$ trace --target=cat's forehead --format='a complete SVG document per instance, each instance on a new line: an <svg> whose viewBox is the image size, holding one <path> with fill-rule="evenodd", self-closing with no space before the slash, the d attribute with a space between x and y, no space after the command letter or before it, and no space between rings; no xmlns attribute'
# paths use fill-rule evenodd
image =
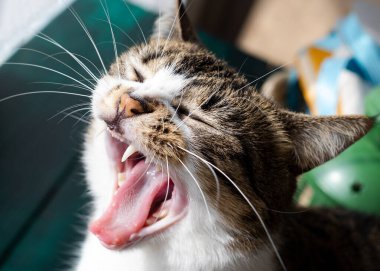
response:
<svg viewBox="0 0 380 271"><path fill-rule="evenodd" d="M201 45L174 40L165 41L167 40L154 40L149 43L133 47L120 57L120 61L135 68L139 68L148 73L155 73L160 69L164 67L170 67L177 73L185 74L188 76L206 76L210 74L209 72L213 70L220 70L227 67L225 63L217 58L212 53L202 46Z"/></svg>
<svg viewBox="0 0 380 271"><path fill-rule="evenodd" d="M116 87L122 87L128 89L138 96L144 98L158 99L170 101L174 98L180 96L183 89L187 86L192 85L193 80L199 77L212 77L214 73L210 73L204 70L212 66L209 64L216 60L208 51L193 44L173 41L157 41L142 45L133 47L120 56L116 62L111 67L109 75L100 79L97 85L97 93L106 93ZM222 68L218 67L213 69L218 71Z"/></svg>
<svg viewBox="0 0 380 271"><path fill-rule="evenodd" d="M173 67L162 67L155 72L145 77L143 81L139 82L129 79L123 75L109 75L105 76L99 80L95 91L98 95L103 96L115 89L121 88L133 93L137 96L142 98L157 99L170 101L177 96L179 96L182 90L192 81L183 75L175 72Z"/></svg>
<svg viewBox="0 0 380 271"><path fill-rule="evenodd" d="M216 91L221 95L226 89L233 88L239 89L246 84L245 79L240 76L223 61L219 59L206 49L198 45L182 42L162 41L133 47L121 55L116 62L112 65L109 73L110 75L103 78L99 81L96 93L102 93L103 96L117 86L127 90L142 98L146 98L169 101L178 98L199 102L205 99L212 93Z"/></svg>

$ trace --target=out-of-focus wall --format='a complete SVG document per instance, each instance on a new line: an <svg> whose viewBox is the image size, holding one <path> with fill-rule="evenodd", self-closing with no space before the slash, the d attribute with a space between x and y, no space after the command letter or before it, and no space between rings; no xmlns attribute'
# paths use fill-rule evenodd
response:
<svg viewBox="0 0 380 271"><path fill-rule="evenodd" d="M158 13L162 13L164 11L174 7L176 1L170 0L128 0L128 2L135 4L143 8L152 12ZM185 2L187 1L182 1Z"/></svg>
<svg viewBox="0 0 380 271"><path fill-rule="evenodd" d="M350 5L350 0L288 0L284 1L274 0L257 0L255 5L253 6L237 41L238 46L245 52L262 57L276 64L283 64L289 62L301 48L309 45L329 32L339 18L343 16L348 12Z"/></svg>
<svg viewBox="0 0 380 271"><path fill-rule="evenodd" d="M4 62L21 46L37 33L58 14L65 8L75 0L0 0L0 65Z"/></svg>
<svg viewBox="0 0 380 271"><path fill-rule="evenodd" d="M242 29L236 43L238 47L248 54L258 56L278 65L289 63L301 48L308 46L326 35L336 23L341 18L351 10L359 5L368 7L368 4L379 7L380 5L380 0L288 0L284 1L278 0L256 0L249 13ZM375 9L370 12L372 13L378 11ZM376 18L375 15L370 18ZM380 18L380 14L376 17Z"/></svg>

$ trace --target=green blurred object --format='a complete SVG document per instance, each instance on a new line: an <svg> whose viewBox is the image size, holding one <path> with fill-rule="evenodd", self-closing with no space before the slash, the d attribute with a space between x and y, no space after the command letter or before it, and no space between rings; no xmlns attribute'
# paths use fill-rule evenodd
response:
<svg viewBox="0 0 380 271"><path fill-rule="evenodd" d="M302 201L302 197L309 193L309 195L306 203L311 206L342 207L360 211L366 213L380 215L380 122L378 117L376 124L368 134L337 157L334 159L308 172L301 176L298 196L298 200ZM366 114L369 116L377 116L380 112L380 88L376 88L365 98Z"/></svg>

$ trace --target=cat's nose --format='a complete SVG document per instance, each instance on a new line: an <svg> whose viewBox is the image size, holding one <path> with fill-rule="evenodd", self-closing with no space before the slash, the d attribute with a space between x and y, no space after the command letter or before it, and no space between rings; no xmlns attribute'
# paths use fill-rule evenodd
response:
<svg viewBox="0 0 380 271"><path fill-rule="evenodd" d="M110 121L105 120L110 130L117 130L121 120L137 115L147 113L149 112L147 104L143 99L137 98L128 94L129 93L123 93L118 100L115 117Z"/></svg>
<svg viewBox="0 0 380 271"><path fill-rule="evenodd" d="M144 102L143 100L139 98L133 97L126 93L125 93L120 97L119 102L118 109L117 111L121 113L126 118L136 115L145 113Z"/></svg>

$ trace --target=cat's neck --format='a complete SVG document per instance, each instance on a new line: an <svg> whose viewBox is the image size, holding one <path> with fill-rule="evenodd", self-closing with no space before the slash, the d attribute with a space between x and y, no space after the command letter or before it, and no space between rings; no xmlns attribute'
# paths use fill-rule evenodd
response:
<svg viewBox="0 0 380 271"><path fill-rule="evenodd" d="M156 270L161 271L181 270L185 271L200 270L244 271L249 270L271 271L275 270L275 259L272 251L270 247L264 247L255 252L244 255L240 253L231 251L221 251L220 247L213 247L211 243L207 246L202 245L198 247L194 246L194 242L173 244L165 242L150 243L146 245L142 244L136 248L124 250L116 253L107 249L100 245L96 237L89 235L86 240L81 252L80 261L76 269L77 271L94 270L105 270L120 271L128 270L141 271Z"/></svg>

